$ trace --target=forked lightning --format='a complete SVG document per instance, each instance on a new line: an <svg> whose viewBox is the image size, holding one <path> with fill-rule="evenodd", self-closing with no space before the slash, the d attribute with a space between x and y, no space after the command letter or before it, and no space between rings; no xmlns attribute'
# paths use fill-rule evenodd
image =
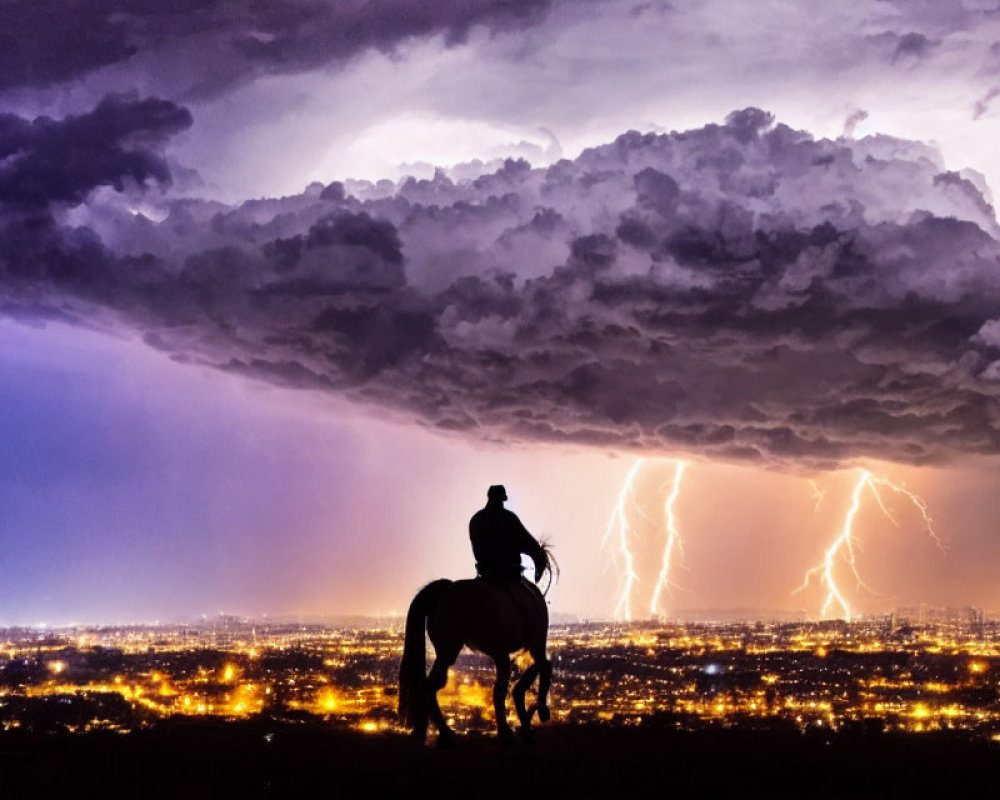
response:
<svg viewBox="0 0 1000 800"><path fill-rule="evenodd" d="M637 534L632 519L633 514L640 516L648 522L653 522L636 501L635 482L647 459L638 459L630 469L618 494L616 504L609 519L603 539L605 545L616 542L612 552L614 562L619 573L619 597L615 610L615 617L620 620L632 621L633 595L640 581L632 541ZM683 546L677 525L675 506L686 462L676 460L672 488L664 503L664 515L665 537L662 560L651 597L650 615L662 615L661 599L671 586L670 574L676 552L683 553Z"/></svg>
<svg viewBox="0 0 1000 800"><path fill-rule="evenodd" d="M865 489L869 489L880 509L887 518L898 527L898 522L885 503L878 487L886 488L906 497L919 510L930 535L939 548L944 549L944 545L936 532L924 501L906 488L883 477L877 477L867 470L862 470L852 494L852 499L839 534L825 552L822 563L806 571L802 584L792 594L804 591L815 576L820 576L820 581L827 591L821 613L825 617L834 606L839 607L840 614L847 621L851 621L853 613L843 591L838 584L835 572L838 563L845 563L858 586L872 591L864 582L859 572L856 556L856 539L853 528L856 516L861 506L862 495ZM814 497L818 494L822 496L814 482L810 481L814 491Z"/></svg>

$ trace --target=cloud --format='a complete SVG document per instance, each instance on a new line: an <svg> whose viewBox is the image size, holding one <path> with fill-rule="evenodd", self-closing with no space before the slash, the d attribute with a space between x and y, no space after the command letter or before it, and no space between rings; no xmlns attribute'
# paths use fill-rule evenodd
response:
<svg viewBox="0 0 1000 800"><path fill-rule="evenodd" d="M251 201L235 207L192 200L173 201L161 223L130 213L100 189L58 226L6 248L0 262L0 295L7 313L127 325L168 355L276 383L332 392L438 430L491 440L565 442L810 467L832 466L867 456L919 464L1000 450L999 351L995 316L1000 303L1000 245L992 208L972 182L946 170L928 146L885 136L818 140L753 108L732 113L723 124L663 135L632 133L541 170L511 159L491 174L456 183L440 171L430 180L318 185L297 196ZM55 194L63 203L80 197L82 189Z"/></svg>
<svg viewBox="0 0 1000 800"><path fill-rule="evenodd" d="M242 0L188 0L166 3L155 0L90 0L70 4L57 0L11 0L0 5L0 91L20 87L44 87L80 78L103 67L127 62L129 70L152 76L172 87L171 97L215 95L263 75L301 72L344 61L370 49L388 52L411 37L442 36L448 46L464 41L472 27L480 24L494 31L529 24L543 16L551 0L440 0L430 3L413 0L349 0L332 3L325 0L286 0L280 3L247 3Z"/></svg>
<svg viewBox="0 0 1000 800"><path fill-rule="evenodd" d="M192 108L199 126L172 151L227 200L297 190L309 180L397 174L399 162L447 160L419 148L405 125L412 118L439 121L437 141L461 136L459 159L490 158L492 145L536 163L539 129L552 130L567 154L608 139L630 126L689 126L718 118L737 105L764 103L798 126L834 134L850 110L862 106L872 114L871 127L934 141L987 174L997 171L993 150L962 135L957 115L967 116L996 82L996 15L985 2L924 3L859 0L846 9L775 0L763 15L723 0L664 3L577 3L564 0L481 0L458 2L286 0L280 3L247 3L240 0L86 0L74 2L11 0L0 13L0 103L22 115L79 113L107 92L129 90L170 99ZM382 160L354 152L362 143L374 150L382 137L396 139ZM510 133L498 142L486 134ZM469 130L486 137L477 143Z"/></svg>
<svg viewBox="0 0 1000 800"><path fill-rule="evenodd" d="M1000 93L1000 87L992 87L979 99L974 103L973 110L973 120L979 120L982 116L988 112L992 102Z"/></svg>
<svg viewBox="0 0 1000 800"><path fill-rule="evenodd" d="M90 112L56 121L43 116L31 122L12 114L0 115L0 203L22 207L46 207L53 203L78 204L95 188L106 184L121 192L126 180L141 186L148 181L163 184L170 183L170 173L161 149L168 138L191 125L192 119L188 111L170 102L153 98L143 100L127 95L109 95Z"/></svg>
<svg viewBox="0 0 1000 800"><path fill-rule="evenodd" d="M933 42L922 34L911 32L899 37L897 45L893 55L893 63L897 62L908 57L919 58L926 57L937 43Z"/></svg>
<svg viewBox="0 0 1000 800"><path fill-rule="evenodd" d="M6 293L11 297L34 296L33 311L44 316L82 322L81 316L69 315L47 296L47 287L59 287L60 296L91 299L99 305L116 284L142 282L142 262L116 257L91 229L61 226L55 218L64 210L79 205L103 186L129 196L153 185L167 186L172 178L163 150L168 138L191 125L190 113L169 101L125 95L109 95L88 113L55 120L43 117L30 121L11 114L0 115L0 253ZM5 310L17 315L19 302Z"/></svg>
<svg viewBox="0 0 1000 800"><path fill-rule="evenodd" d="M0 4L0 91L20 86L46 86L77 77L103 66L125 60L135 54L137 48L129 43L127 25L117 12L119 4L104 2L63 3L58 0L16 0Z"/></svg>

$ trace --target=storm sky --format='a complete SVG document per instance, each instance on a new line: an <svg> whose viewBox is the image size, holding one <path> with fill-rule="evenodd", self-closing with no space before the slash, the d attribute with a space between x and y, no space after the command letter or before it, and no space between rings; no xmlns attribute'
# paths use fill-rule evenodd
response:
<svg viewBox="0 0 1000 800"><path fill-rule="evenodd" d="M503 482L528 529L551 540L564 571L552 609L591 617L611 614L620 584L605 526L635 458L646 459L634 492L635 518L659 517L675 460L689 462L676 508L686 551L666 605L674 615L705 608L820 612L822 590L790 594L840 530L860 467L905 483L924 498L947 552L937 549L914 505L892 498L897 526L866 506L857 519L868 593L844 578L854 607L872 612L920 602L1000 608L997 461L1000 439L1000 239L991 190L1000 183L1000 1L868 0L819 8L798 2L440 2L16 1L0 5L0 529L4 573L0 623L170 619L212 613L320 614L401 612L422 582L472 573L466 525L491 483ZM640 595L656 580L662 531L640 520L629 541L639 555Z"/></svg>

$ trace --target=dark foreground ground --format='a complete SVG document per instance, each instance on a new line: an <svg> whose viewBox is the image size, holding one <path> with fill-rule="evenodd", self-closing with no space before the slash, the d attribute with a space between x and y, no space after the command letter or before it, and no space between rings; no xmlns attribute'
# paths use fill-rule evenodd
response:
<svg viewBox="0 0 1000 800"><path fill-rule="evenodd" d="M317 725L297 725L254 721L235 723L170 723L129 735L105 734L46 736L0 733L0 797L80 797L85 788L97 789L100 797L253 798L404 796L541 797L873 797L996 796L1000 783L1000 745L939 734L901 736L861 733L838 736L804 736L794 732L714 730L694 732L602 726L554 726L540 730L536 745L501 749L492 738L467 735L453 751L422 747L402 736L339 731Z"/></svg>

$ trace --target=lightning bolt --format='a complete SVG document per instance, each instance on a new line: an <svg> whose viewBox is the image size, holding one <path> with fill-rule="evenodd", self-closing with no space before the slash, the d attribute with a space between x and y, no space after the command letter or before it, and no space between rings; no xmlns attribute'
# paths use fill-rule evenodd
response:
<svg viewBox="0 0 1000 800"><path fill-rule="evenodd" d="M814 510L814 514L817 513L821 503L825 495L814 480L810 479L809 483L812 490L812 497L815 501Z"/></svg>
<svg viewBox="0 0 1000 800"><path fill-rule="evenodd" d="M640 580L636 565L636 556L630 543L636 532L630 519L636 514L652 525L657 525L643 510L636 501L636 480L647 459L640 458L631 467L620 490L602 539L604 546L614 541L612 556L619 573L620 592L614 615L618 619L631 622L633 610L633 595ZM650 607L651 615L659 614L660 596L670 588L669 576L675 550L683 552L682 541L677 528L674 506L679 493L685 462L677 461L671 490L664 503L665 540L663 556Z"/></svg>
<svg viewBox="0 0 1000 800"><path fill-rule="evenodd" d="M618 544L624 563L624 568L621 574L621 594L615 610L615 617L631 622L631 597L634 586L640 580L635 568L635 559L629 545L629 533L631 529L627 507L634 505L635 479L645 460L639 458L630 469L618 494L617 501L608 522L602 542L605 546L614 537L618 539Z"/></svg>
<svg viewBox="0 0 1000 800"><path fill-rule="evenodd" d="M852 494L852 500L844 519L840 533L826 551L822 563L806 572L802 583L792 594L804 591L815 576L820 576L821 584L826 587L827 593L820 613L825 616L834 605L839 607L841 614L846 621L852 621L852 611L836 580L834 572L838 560L845 562L859 587L872 591L864 582L858 570L853 529L855 518L860 508L863 491L869 489L880 509L891 522L898 527L898 522L885 503L878 487L883 487L906 497L921 513L926 529L937 546L944 551L944 544L936 532L924 501L906 488L883 477L877 477L867 470L862 470ZM818 488L813 483L814 488L818 493Z"/></svg>
<svg viewBox="0 0 1000 800"><path fill-rule="evenodd" d="M650 607L650 615L655 616L662 614L659 605L660 595L669 588L669 576L673 553L676 548L683 554L683 544L676 526L676 520L674 506L679 493L682 478L686 464L682 461L677 461L675 468L674 477L671 491L665 501L664 510L666 537L662 562L656 585L653 592Z"/></svg>

